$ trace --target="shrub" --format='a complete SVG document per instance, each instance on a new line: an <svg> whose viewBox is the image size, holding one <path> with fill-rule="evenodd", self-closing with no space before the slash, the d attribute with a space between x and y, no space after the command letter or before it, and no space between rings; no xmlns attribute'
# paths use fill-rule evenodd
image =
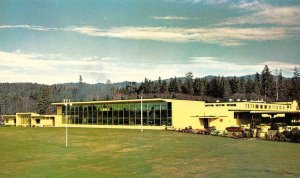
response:
<svg viewBox="0 0 300 178"><path fill-rule="evenodd" d="M290 138L291 142L300 143L300 130L297 128L293 128L290 132Z"/></svg>

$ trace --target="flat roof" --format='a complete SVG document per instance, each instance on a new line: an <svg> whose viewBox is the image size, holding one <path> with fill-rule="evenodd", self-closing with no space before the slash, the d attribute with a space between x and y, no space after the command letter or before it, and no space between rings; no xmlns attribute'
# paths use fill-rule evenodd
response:
<svg viewBox="0 0 300 178"><path fill-rule="evenodd" d="M79 105L96 104L101 104L105 103L103 104L118 103L136 103L141 102L141 99L131 99L129 100L110 100L94 101L77 102L70 102L74 105ZM170 99L154 98L150 99L142 99L143 102L165 102L169 100L172 100ZM64 103L62 102L58 103L51 103L51 105L64 105Z"/></svg>
<svg viewBox="0 0 300 178"><path fill-rule="evenodd" d="M296 111L250 111L250 113L259 113L264 114L273 113L277 113L281 114L282 112L282 114L287 113L295 114L300 113L300 111L298 110Z"/></svg>
<svg viewBox="0 0 300 178"><path fill-rule="evenodd" d="M227 101L229 102L207 102L204 104L237 104L241 103L254 104L268 104L283 105L289 105L293 103L289 102L265 102L249 101L235 101L231 102Z"/></svg>
<svg viewBox="0 0 300 178"><path fill-rule="evenodd" d="M16 117L16 115L1 115L1 117Z"/></svg>
<svg viewBox="0 0 300 178"><path fill-rule="evenodd" d="M214 115L206 116L201 116L195 115L197 116L192 116L190 117L195 117L203 119L210 118L214 118L225 117L229 117L227 116L212 116Z"/></svg>

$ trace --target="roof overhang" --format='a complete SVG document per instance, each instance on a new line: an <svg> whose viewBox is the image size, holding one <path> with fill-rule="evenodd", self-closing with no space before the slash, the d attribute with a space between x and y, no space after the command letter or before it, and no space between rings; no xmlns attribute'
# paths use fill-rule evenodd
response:
<svg viewBox="0 0 300 178"><path fill-rule="evenodd" d="M107 104L124 103L137 103L141 102L141 99L132 99L130 100L115 100L99 101L95 101L79 102L71 102L73 106L74 105L81 105L98 104ZM168 102L166 101L171 99L154 98L152 99L142 99L143 102ZM56 105L61 106L59 105L64 105L64 103L62 102L60 103L51 103L51 105Z"/></svg>
<svg viewBox="0 0 300 178"><path fill-rule="evenodd" d="M251 114L299 114L300 112L300 111L250 111Z"/></svg>
<svg viewBox="0 0 300 178"><path fill-rule="evenodd" d="M35 115L37 116L32 116L32 118L46 118L55 117L55 115Z"/></svg>
<svg viewBox="0 0 300 178"><path fill-rule="evenodd" d="M201 119L217 119L221 117L229 117L227 116L201 116L195 115L197 116L192 116L190 117L195 117Z"/></svg>
<svg viewBox="0 0 300 178"><path fill-rule="evenodd" d="M16 117L16 115L1 115L2 118L9 118Z"/></svg>

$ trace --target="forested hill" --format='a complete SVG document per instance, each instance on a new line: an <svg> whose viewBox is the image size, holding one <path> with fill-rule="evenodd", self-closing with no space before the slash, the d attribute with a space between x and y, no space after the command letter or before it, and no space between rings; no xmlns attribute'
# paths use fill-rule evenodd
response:
<svg viewBox="0 0 300 178"><path fill-rule="evenodd" d="M144 98L151 98L156 97L212 101L221 100L225 101L229 99L252 100L263 99L267 101L283 101L300 100L300 68L295 67L294 76L291 78L284 78L280 72L277 76L273 76L267 65L261 72L253 75L238 77L209 76L202 78L194 78L192 72L188 72L185 77L167 79L163 80L160 78L154 81L149 80L146 78L142 83L132 82L111 83L109 80L107 83L90 84L84 83L81 76L78 83L71 83L48 85L44 85L33 83L0 83L0 114L14 114L17 112L34 112L42 114L53 113L53 107L49 104L52 102L61 102L63 98L68 98L72 101L109 100L110 99L127 99L138 98L142 92Z"/></svg>

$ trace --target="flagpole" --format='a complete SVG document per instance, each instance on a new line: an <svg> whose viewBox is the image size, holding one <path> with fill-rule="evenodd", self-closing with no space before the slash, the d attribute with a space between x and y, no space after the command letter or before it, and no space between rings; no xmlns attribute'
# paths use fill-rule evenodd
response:
<svg viewBox="0 0 300 178"><path fill-rule="evenodd" d="M143 108L142 99L143 99L141 94L141 132L143 132Z"/></svg>
<svg viewBox="0 0 300 178"><path fill-rule="evenodd" d="M65 107L65 121L66 135L66 142L65 144L67 148L68 146L68 105L70 106L70 110L72 105L72 104L70 100L71 99L65 99L63 100Z"/></svg>

